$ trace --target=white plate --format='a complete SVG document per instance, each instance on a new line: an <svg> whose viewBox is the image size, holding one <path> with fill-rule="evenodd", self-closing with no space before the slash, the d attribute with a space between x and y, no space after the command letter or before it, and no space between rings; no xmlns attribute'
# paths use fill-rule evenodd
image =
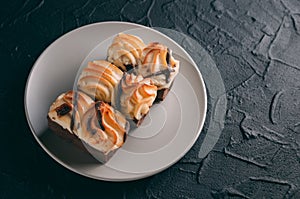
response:
<svg viewBox="0 0 300 199"><path fill-rule="evenodd" d="M33 67L27 82L25 94L25 108L28 122L34 136L43 149L55 160L70 170L85 176L97 179L111 181L125 181L143 178L157 173L169 167L183 157L196 141L204 124L207 103L205 86L200 73L191 57L175 42L163 34L150 28L135 24L122 22L104 22L85 26L72 31L63 36L50 45L41 55ZM59 94L73 88L74 81L80 66L84 66L86 62L95 59L104 59L106 55L106 50L113 36L120 32L125 32L140 36L145 42L156 41L163 43L173 50L175 57L181 62L180 71L174 82L171 92L163 102L152 107L142 126L131 133L123 147L103 166L89 155L82 152L72 145L55 136L48 130L46 117L49 106Z"/></svg>

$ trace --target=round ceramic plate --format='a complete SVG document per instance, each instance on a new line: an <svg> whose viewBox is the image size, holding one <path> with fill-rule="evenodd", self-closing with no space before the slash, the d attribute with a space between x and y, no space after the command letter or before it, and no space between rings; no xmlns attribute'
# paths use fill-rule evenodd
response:
<svg viewBox="0 0 300 199"><path fill-rule="evenodd" d="M143 178L157 173L167 168L179 160L193 145L199 136L205 120L207 100L205 86L200 73L191 57L175 42L163 34L150 28L135 24L120 22L104 22L85 26L72 31L63 36L50 45L41 55L33 67L28 79L25 94L25 108L28 122L34 136L43 149L55 160L70 170L85 176L97 179L111 181L125 181ZM59 94L72 89L77 75L87 62L98 59L105 59L107 49L115 35L120 32L128 33L141 37L147 43L154 41L160 42L172 49L175 58L180 61L180 70L175 80L171 91L163 102L153 105L142 126L131 131L125 143L106 164L101 164L90 155L81 151L71 144L66 142L53 134L48 128L46 118L49 107Z"/></svg>

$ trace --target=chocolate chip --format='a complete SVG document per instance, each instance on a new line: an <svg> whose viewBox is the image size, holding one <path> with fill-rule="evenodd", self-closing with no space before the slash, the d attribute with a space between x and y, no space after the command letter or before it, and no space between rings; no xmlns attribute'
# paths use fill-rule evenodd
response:
<svg viewBox="0 0 300 199"><path fill-rule="evenodd" d="M66 103L65 103L60 106L56 108L55 107L55 111L56 111L58 116L60 117L65 115L69 113L72 109L72 106Z"/></svg>

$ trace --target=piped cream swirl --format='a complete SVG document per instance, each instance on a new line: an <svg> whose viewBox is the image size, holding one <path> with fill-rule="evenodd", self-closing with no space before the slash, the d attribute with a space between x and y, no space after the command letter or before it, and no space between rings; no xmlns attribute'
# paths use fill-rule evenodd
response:
<svg viewBox="0 0 300 199"><path fill-rule="evenodd" d="M129 125L125 118L122 114L106 103L102 102L103 101L99 101L91 105L87 112L83 115L82 120L82 127L81 132L78 137L83 140L88 144L96 149L101 151L106 154L113 150L118 148L122 146L125 141L127 132L129 127Z"/></svg>
<svg viewBox="0 0 300 199"><path fill-rule="evenodd" d="M138 65L139 61L142 51L145 46L144 42L138 37L133 35L121 33L119 33L114 39L111 45L108 49L108 61L115 64L116 66L120 67L123 71L127 71L127 67L129 66L134 67Z"/></svg>
<svg viewBox="0 0 300 199"><path fill-rule="evenodd" d="M135 75L132 73L130 74L126 74L121 80L117 88L117 93L116 91L117 96L114 101L115 106L120 108L121 112L128 118L136 121L140 120L143 116L147 114L155 99L157 94L157 86L153 85L151 79L147 78L144 79L141 75Z"/></svg>
<svg viewBox="0 0 300 199"><path fill-rule="evenodd" d="M135 68L136 73L141 75L146 78L150 78L158 88L158 90L165 88L169 88L179 71L179 61L175 60L172 55L172 51L162 44L155 42L151 43L143 49L141 59L141 64Z"/></svg>
<svg viewBox="0 0 300 199"><path fill-rule="evenodd" d="M50 120L56 123L69 132L78 136L78 132L81 126L81 118L85 112L86 112L90 105L94 103L94 102L90 97L85 94L81 92L67 91L69 92L63 93L57 97L57 98L52 104L49 109L48 116Z"/></svg>
<svg viewBox="0 0 300 199"><path fill-rule="evenodd" d="M83 69L81 74L78 80L78 89L86 93L93 98L97 100L99 100L107 102L111 102L111 98L113 94L114 90L114 88L119 81L122 77L123 73L119 68L112 64L104 60L96 60L98 61L93 61L88 63L88 66Z"/></svg>

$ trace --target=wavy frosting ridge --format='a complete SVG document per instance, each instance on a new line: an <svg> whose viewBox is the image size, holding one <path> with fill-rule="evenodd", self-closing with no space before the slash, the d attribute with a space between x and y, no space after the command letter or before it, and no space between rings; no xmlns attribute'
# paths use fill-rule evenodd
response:
<svg viewBox="0 0 300 199"><path fill-rule="evenodd" d="M133 35L121 33L119 33L114 39L111 45L108 49L108 58L107 58L109 62L113 63L124 71L129 71L127 70L138 65L139 61L142 51L145 46L144 42L138 37Z"/></svg>
<svg viewBox="0 0 300 199"><path fill-rule="evenodd" d="M119 84L117 88L117 93L116 91L117 96L115 102L114 100L114 105L120 109L123 114L128 118L134 121L138 121L142 118L147 114L155 99L157 94L157 87L152 84L152 80L148 78L144 78L140 75L135 75L132 73L124 75Z"/></svg>
<svg viewBox="0 0 300 199"><path fill-rule="evenodd" d="M141 64L135 69L136 73L141 75L146 78L150 78L158 88L158 90L165 88L169 88L179 71L179 61L175 60L172 55L172 51L164 45L157 42L152 42L147 46L143 49L141 59Z"/></svg>
<svg viewBox="0 0 300 199"><path fill-rule="evenodd" d="M99 100L107 102L111 102L111 98L113 94L114 90L114 88L119 81L122 77L123 73L119 68L112 64L104 60L96 60L98 61L93 61L88 63L88 66L83 69L81 74L78 80L78 89L86 93L93 98L97 100Z"/></svg>
<svg viewBox="0 0 300 199"><path fill-rule="evenodd" d="M118 148L122 146L125 141L127 132L129 127L129 125L125 118L122 114L106 103L101 101L99 101L94 104L93 103L84 115L83 114L82 121L82 126L81 131L78 137L88 144L96 149L101 151L106 154L113 150Z"/></svg>
<svg viewBox="0 0 300 199"><path fill-rule="evenodd" d="M52 104L49 109L48 116L52 121L58 124L65 129L67 129L72 135L73 133L78 136L78 132L80 128L81 124L80 120L83 115L87 110L90 105L94 103L94 102L90 97L85 94L81 92L67 91L69 92L63 93L57 97L57 98Z"/></svg>

